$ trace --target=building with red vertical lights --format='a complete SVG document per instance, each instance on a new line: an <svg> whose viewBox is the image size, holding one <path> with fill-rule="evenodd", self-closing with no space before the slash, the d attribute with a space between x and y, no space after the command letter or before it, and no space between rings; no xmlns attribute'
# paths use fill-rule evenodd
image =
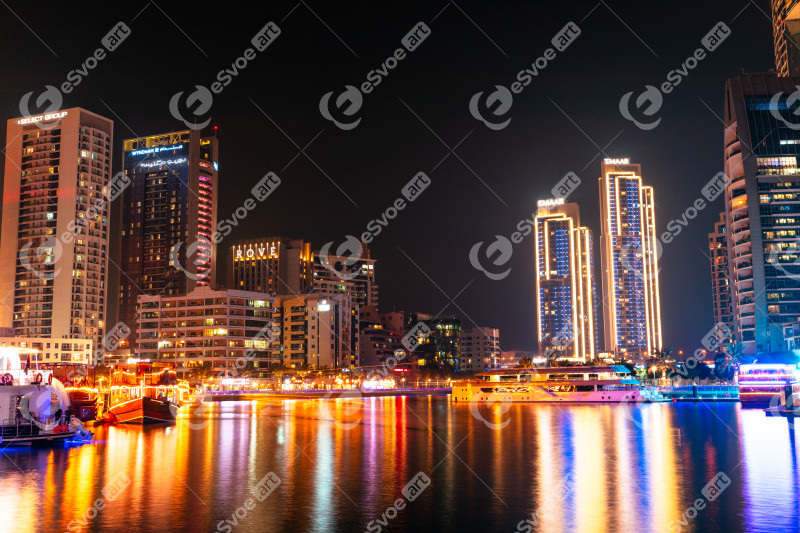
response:
<svg viewBox="0 0 800 533"><path fill-rule="evenodd" d="M136 329L137 298L140 294L169 296L189 293L197 287L214 285L216 248L212 235L217 222L218 143L215 136L204 136L196 129L124 140L123 149L123 169L130 183L122 195L120 264L119 320Z"/></svg>

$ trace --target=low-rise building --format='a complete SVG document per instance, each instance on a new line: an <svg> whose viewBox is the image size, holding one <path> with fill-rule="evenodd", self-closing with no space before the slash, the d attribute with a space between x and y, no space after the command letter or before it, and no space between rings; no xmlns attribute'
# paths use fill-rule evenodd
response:
<svg viewBox="0 0 800 533"><path fill-rule="evenodd" d="M360 258L343 257L328 255L321 255L318 251L313 258L313 276L311 292L328 295L341 294L349 296L355 305L362 307L370 306L378 309L378 286L375 279L375 266L376 260L370 258L368 247L362 243L362 254Z"/></svg>
<svg viewBox="0 0 800 533"><path fill-rule="evenodd" d="M138 300L137 354L141 358L175 364L176 368L186 370L201 365L229 375L233 373L241 374L245 370L257 371L268 369L270 364L279 362L273 356L273 344L275 340L273 325L274 297L264 293L234 290L215 290L202 286L185 295L167 296L139 295Z"/></svg>
<svg viewBox="0 0 800 533"><path fill-rule="evenodd" d="M283 362L286 367L299 368L305 365L316 369L353 368L359 364L358 346L359 342L358 309L347 295L326 296L318 294L305 294L296 296L277 296L275 308L275 321L280 329L280 340L274 347L274 358Z"/></svg>
<svg viewBox="0 0 800 533"><path fill-rule="evenodd" d="M481 372L500 368L501 352L499 346L499 329L486 327L465 328L461 333L461 356L459 360L459 370L465 372Z"/></svg>
<svg viewBox="0 0 800 533"><path fill-rule="evenodd" d="M31 362L37 362L40 366L44 364L46 368L50 368L83 365L92 365L96 363L93 352L94 341L90 339L56 339L48 337L19 337L11 335L7 336L0 336L0 347L10 347L32 349L37 350L37 353L30 353Z"/></svg>
<svg viewBox="0 0 800 533"><path fill-rule="evenodd" d="M376 308L372 307L364 307L359 310L359 348L360 366L363 368L380 367L391 357L395 357L397 349L405 351L401 343L402 338L397 331L391 330L382 324ZM408 363L407 354L403 354L404 363Z"/></svg>
<svg viewBox="0 0 800 533"><path fill-rule="evenodd" d="M532 363L537 357L539 357L537 353L532 351L516 350L510 350L501 352L501 367L506 368L514 368L520 363L523 358L531 359Z"/></svg>

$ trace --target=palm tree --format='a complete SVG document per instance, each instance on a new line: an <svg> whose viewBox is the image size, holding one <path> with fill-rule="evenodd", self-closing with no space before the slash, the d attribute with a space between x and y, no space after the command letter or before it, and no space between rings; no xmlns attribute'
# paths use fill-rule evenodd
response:
<svg viewBox="0 0 800 533"><path fill-rule="evenodd" d="M662 375L666 371L668 367L667 360L672 356L673 348L671 347L660 349L653 349L653 359L655 364L658 368L662 370Z"/></svg>
<svg viewBox="0 0 800 533"><path fill-rule="evenodd" d="M730 381L733 379L742 363L751 362L755 359L753 356L743 354L743 343L729 340L723 343L722 350L717 352L715 356L715 366L714 373L718 378Z"/></svg>
<svg viewBox="0 0 800 533"><path fill-rule="evenodd" d="M93 381L94 381L93 385L96 386L97 382L100 378L104 378L108 379L111 373L111 367L101 363L95 366L93 372Z"/></svg>
<svg viewBox="0 0 800 533"><path fill-rule="evenodd" d="M202 382L209 378L216 376L216 372L214 372L210 366L206 366L204 365L197 366L191 369L190 375L192 379Z"/></svg>
<svg viewBox="0 0 800 533"><path fill-rule="evenodd" d="M520 360L517 364L517 368L532 368L533 365L532 358L528 357L524 357L520 359Z"/></svg>

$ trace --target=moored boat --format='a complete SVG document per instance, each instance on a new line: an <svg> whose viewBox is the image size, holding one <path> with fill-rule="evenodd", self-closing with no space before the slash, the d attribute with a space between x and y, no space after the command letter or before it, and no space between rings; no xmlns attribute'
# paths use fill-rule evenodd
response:
<svg viewBox="0 0 800 533"><path fill-rule="evenodd" d="M604 366L523 368L494 371L477 374L474 379L452 381L452 400L458 402L485 402L489 401L512 402L574 403L620 403L663 402L668 400L658 391L657 387L646 386L633 377L625 366L619 365Z"/></svg>
<svg viewBox="0 0 800 533"><path fill-rule="evenodd" d="M0 449L9 446L43 446L61 443L72 440L77 434L75 427L70 426L70 420L68 415L69 401L66 391L61 383L50 371L27 368L22 370L18 354L5 348L0 354Z"/></svg>
<svg viewBox="0 0 800 533"><path fill-rule="evenodd" d="M93 421L97 419L100 412L100 406L101 402L99 392L95 389L87 387L66 387L72 408L76 418L83 422Z"/></svg>
<svg viewBox="0 0 800 533"><path fill-rule="evenodd" d="M108 410L102 418L108 422L133 423L162 423L175 421L182 394L186 387L179 383L175 372L163 365L144 361L122 366L113 372L110 382L110 387L106 403Z"/></svg>
<svg viewBox="0 0 800 533"><path fill-rule="evenodd" d="M738 382L742 406L756 406L777 405L786 385L790 385L800 381L800 373L795 365L775 364L745 364L740 366L738 373Z"/></svg>

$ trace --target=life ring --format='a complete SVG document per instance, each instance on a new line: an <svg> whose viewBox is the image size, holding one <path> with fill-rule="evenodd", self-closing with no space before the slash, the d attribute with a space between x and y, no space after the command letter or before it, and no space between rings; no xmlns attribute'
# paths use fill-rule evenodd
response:
<svg viewBox="0 0 800 533"><path fill-rule="evenodd" d="M5 373L2 377L2 383L5 385L12 385L13 383L13 376L9 373Z"/></svg>
<svg viewBox="0 0 800 533"><path fill-rule="evenodd" d="M53 380L53 376L51 373L48 377L48 385L52 385Z"/></svg>
<svg viewBox="0 0 800 533"><path fill-rule="evenodd" d="M43 381L43 376L41 373L37 373L34 380L37 385L40 385Z"/></svg>

